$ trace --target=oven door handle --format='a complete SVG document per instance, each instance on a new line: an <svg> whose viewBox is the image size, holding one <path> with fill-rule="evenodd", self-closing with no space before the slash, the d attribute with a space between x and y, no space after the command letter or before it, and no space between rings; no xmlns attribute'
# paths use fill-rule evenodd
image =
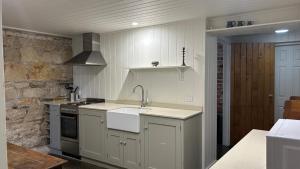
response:
<svg viewBox="0 0 300 169"><path fill-rule="evenodd" d="M61 118L72 119L72 120L76 120L76 117L72 117L66 116L61 115Z"/></svg>

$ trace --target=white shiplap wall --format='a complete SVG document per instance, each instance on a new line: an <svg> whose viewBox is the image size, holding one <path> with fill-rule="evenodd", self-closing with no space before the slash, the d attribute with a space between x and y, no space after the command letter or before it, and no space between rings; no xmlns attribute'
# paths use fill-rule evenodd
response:
<svg viewBox="0 0 300 169"><path fill-rule="evenodd" d="M126 99L127 100L139 100L140 96L137 94L132 94L133 87L137 84L142 84L146 88L150 101L156 102L180 104L185 104L203 106L204 90L204 55L205 51L204 47L205 35L205 21L200 19L192 20L154 26L101 34L101 50L108 64L104 69L87 67L74 67L74 83L80 87L83 97L103 97L110 100ZM186 71L184 81L179 80L178 70L144 71L129 72L129 67L151 66L151 62L155 60L159 61L161 66L178 65L182 64L182 47L185 46L187 51L186 63L194 68ZM80 35L73 37L73 46L75 54L81 51Z"/></svg>

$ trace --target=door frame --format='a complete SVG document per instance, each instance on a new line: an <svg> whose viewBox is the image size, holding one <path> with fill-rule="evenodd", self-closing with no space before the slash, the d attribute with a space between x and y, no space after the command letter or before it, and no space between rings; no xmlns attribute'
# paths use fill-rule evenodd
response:
<svg viewBox="0 0 300 169"><path fill-rule="evenodd" d="M3 40L2 21L2 0L0 0L0 24L0 68L0 112L0 153L1 151L0 158L0 162L1 160L0 167L2 169L7 169L7 150L6 131L6 119L5 100L5 96L4 77L4 66L3 47Z"/></svg>
<svg viewBox="0 0 300 169"><path fill-rule="evenodd" d="M278 110L278 105L277 107L278 103L278 94L277 96L279 89L279 81L278 76L279 70L277 59L278 54L277 49L280 47L285 47L285 46L287 47L300 46L300 41L291 41L289 42L283 42L275 43L275 79L274 86L275 84L274 90L275 88L274 95L274 121L275 123L277 119L276 118L276 114Z"/></svg>
<svg viewBox="0 0 300 169"><path fill-rule="evenodd" d="M219 38L217 42L222 43L223 47L223 121L222 119L223 125L223 133L222 144L226 146L230 146L230 101L231 95L230 97L231 91L231 40L228 38Z"/></svg>

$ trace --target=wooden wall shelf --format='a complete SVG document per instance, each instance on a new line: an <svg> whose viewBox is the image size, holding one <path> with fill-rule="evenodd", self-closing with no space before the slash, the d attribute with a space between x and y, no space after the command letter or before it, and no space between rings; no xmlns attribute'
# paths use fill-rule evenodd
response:
<svg viewBox="0 0 300 169"><path fill-rule="evenodd" d="M176 69L185 70L191 68L190 66L159 66L155 67L133 67L128 69L132 71L143 70L155 70L170 69Z"/></svg>
<svg viewBox="0 0 300 169"><path fill-rule="evenodd" d="M155 67L133 67L129 68L129 71L134 72L147 70L145 71L157 71L162 70L173 69L178 71L179 75L179 78L182 82L184 79L184 72L187 70L193 68L190 66L159 66Z"/></svg>
<svg viewBox="0 0 300 169"><path fill-rule="evenodd" d="M229 28L220 28L216 29L206 30L206 33L217 36L235 36L240 35L255 34L270 33L274 33L275 30L280 29L288 29L291 31L299 31L300 27L300 20L291 20L289 21L285 21L272 23L258 24L253 25L249 26L245 26Z"/></svg>

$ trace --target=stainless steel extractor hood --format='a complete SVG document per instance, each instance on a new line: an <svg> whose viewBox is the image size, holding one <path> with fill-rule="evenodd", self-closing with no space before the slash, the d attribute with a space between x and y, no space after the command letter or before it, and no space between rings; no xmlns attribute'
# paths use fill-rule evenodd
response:
<svg viewBox="0 0 300 169"><path fill-rule="evenodd" d="M64 63L67 64L78 65L87 66L105 66L107 65L104 58L103 57L102 53L100 51L100 35L95 33L85 33L82 35L83 43L83 51L75 56L71 59L68 61Z"/></svg>

